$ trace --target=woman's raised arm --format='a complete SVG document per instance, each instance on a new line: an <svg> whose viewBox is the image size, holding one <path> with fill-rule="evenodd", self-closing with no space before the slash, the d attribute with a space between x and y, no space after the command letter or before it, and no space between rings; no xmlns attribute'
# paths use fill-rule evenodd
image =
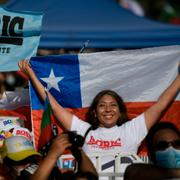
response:
<svg viewBox="0 0 180 180"><path fill-rule="evenodd" d="M160 117L162 113L174 99L175 97L178 93L180 89L180 73L178 73L178 74L174 80L169 86L160 96L157 102L148 109L146 110L145 114L145 118L147 129L149 130L153 124L157 123L156 122ZM180 72L180 65L179 63L178 71Z"/></svg>
<svg viewBox="0 0 180 180"><path fill-rule="evenodd" d="M72 122L72 119L73 115L68 111L61 106L49 92L48 91L48 95L51 106L54 114L57 119L66 130L70 130ZM36 75L31 67L29 63L29 60L22 60L20 61L19 62L19 66L20 70L27 74L32 83L34 87L37 91L39 95L42 99L44 102L46 98L46 94L44 86L41 83L36 76Z"/></svg>

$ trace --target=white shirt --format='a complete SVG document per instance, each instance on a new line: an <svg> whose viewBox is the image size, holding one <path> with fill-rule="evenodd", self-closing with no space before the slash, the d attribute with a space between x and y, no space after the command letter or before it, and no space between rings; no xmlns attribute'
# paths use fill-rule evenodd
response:
<svg viewBox="0 0 180 180"><path fill-rule="evenodd" d="M142 114L132 120L127 122L124 124L120 126L115 126L111 128L108 128L100 127L95 130L93 130L89 131L84 144L83 149L87 154L90 153L100 153L98 152L105 153L114 153L112 154L119 153L130 153L137 154L137 151L140 144L147 134L147 129L145 121L144 114ZM72 131L77 131L77 133L83 136L84 136L87 130L91 125L88 123L81 120L77 117L73 116L71 128Z"/></svg>

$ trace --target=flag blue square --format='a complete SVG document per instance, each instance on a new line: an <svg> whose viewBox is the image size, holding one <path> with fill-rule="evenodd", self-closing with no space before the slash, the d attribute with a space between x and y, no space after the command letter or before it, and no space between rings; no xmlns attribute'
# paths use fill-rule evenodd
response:
<svg viewBox="0 0 180 180"><path fill-rule="evenodd" d="M80 88L80 74L78 56L76 55L52 55L54 56L38 57L33 57L30 62L31 66L34 71L36 75L43 85L45 87L48 89L58 102L60 104L64 107L67 108L78 108L82 107L82 104ZM35 110L42 109L43 105L43 103L41 99L36 91L33 86L30 87L31 95L32 109Z"/></svg>

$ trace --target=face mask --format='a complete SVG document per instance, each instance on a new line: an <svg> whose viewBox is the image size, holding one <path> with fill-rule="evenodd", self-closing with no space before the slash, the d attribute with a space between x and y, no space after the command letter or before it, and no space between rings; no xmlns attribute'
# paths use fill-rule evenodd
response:
<svg viewBox="0 0 180 180"><path fill-rule="evenodd" d="M165 168L180 168L180 150L178 150L172 147L167 148L166 150L158 151L155 153L156 157L156 162L157 166L159 166Z"/></svg>
<svg viewBox="0 0 180 180"><path fill-rule="evenodd" d="M8 75L6 78L6 83L11 86L13 86L15 83L15 79L13 75Z"/></svg>

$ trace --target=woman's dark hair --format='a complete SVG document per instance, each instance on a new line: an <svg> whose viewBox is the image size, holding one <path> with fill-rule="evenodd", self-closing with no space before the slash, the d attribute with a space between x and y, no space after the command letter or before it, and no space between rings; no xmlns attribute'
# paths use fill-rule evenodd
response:
<svg viewBox="0 0 180 180"><path fill-rule="evenodd" d="M86 119L88 123L89 122L92 126L92 129L97 129L99 126L99 121L97 117L95 115L96 109L97 111L97 106L99 102L104 95L109 95L111 96L117 101L121 115L121 118L120 116L117 122L118 127L119 126L128 121L129 119L128 120L127 110L125 104L122 99L115 91L109 90L104 90L100 92L96 95L91 104L86 115Z"/></svg>
<svg viewBox="0 0 180 180"><path fill-rule="evenodd" d="M146 142L148 153L149 154L151 159L154 161L155 161L155 157L153 155L154 147L153 142L155 134L159 131L165 129L170 129L177 133L177 134L180 138L180 132L179 130L173 123L169 122L161 122L154 124L150 129L147 136L146 137Z"/></svg>
<svg viewBox="0 0 180 180"><path fill-rule="evenodd" d="M77 179L82 178L89 180L98 180L98 178L94 173L90 172L80 172L82 171L78 172L75 174L75 180L79 180Z"/></svg>

